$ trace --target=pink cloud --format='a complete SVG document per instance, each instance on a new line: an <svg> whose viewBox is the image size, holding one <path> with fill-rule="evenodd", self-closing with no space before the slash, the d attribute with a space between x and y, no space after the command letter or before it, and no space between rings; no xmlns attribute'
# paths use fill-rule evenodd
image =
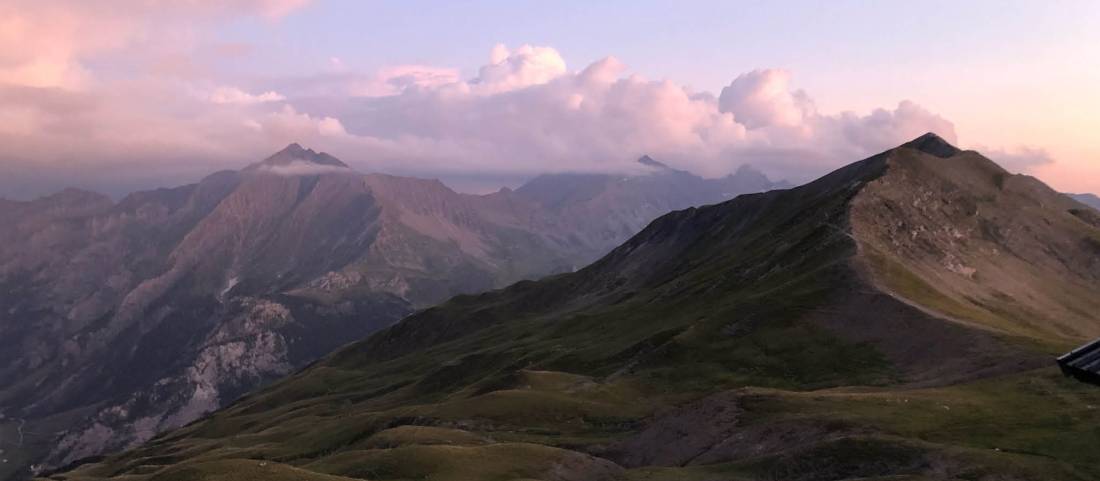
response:
<svg viewBox="0 0 1100 481"><path fill-rule="evenodd" d="M566 73L566 62L555 49L548 47L538 47L524 44L512 51L502 44L495 45L490 54L490 63L480 68L478 77L471 82L479 92L488 94L499 93L529 86L543 84Z"/></svg>
<svg viewBox="0 0 1100 481"><path fill-rule="evenodd" d="M791 74L787 71L775 69L753 71L739 76L728 86L723 89L718 101L720 111L734 114L735 120L749 128L756 128L773 126L786 127L797 127L814 114L814 106L804 91L791 91L790 84Z"/></svg>
<svg viewBox="0 0 1100 481"><path fill-rule="evenodd" d="M596 62L577 72L565 71L564 62L535 60L561 58L544 47L522 47L513 51L497 46L476 78L408 88L386 98L354 104L303 101L303 110L340 118L348 133L342 144L324 147L378 170L432 175L479 172L523 176L549 171L587 171L624 172L636 169L634 158L649 153L676 167L711 176L725 175L742 164L752 163L776 176L801 179L890 147L932 130L952 140L956 138L953 124L908 101L892 109L878 109L864 116L853 113L826 116L817 112L808 93L792 88L790 73L780 70L757 70L737 77L718 97L694 92L671 81L655 81L626 73L625 65L611 57Z"/></svg>
<svg viewBox="0 0 1100 481"><path fill-rule="evenodd" d="M274 21L308 4L311 0L191 0L184 2L169 0L114 0L99 2L80 0L7 0L0 5L0 84L46 87L78 88L87 86L91 76L81 62L86 56L127 47L155 37L167 37L171 31L187 31L202 23L237 16L257 15Z"/></svg>
<svg viewBox="0 0 1100 481"><path fill-rule="evenodd" d="M57 179L103 177L105 183L123 177L189 178L223 167L239 167L294 141L332 153L361 169L426 176L456 175L518 178L552 171L633 172L639 168L634 159L647 153L670 165L707 176L720 176L751 163L775 178L805 179L931 131L955 141L954 124L910 101L865 113L822 114L815 109L811 95L795 87L795 78L784 70L756 70L738 76L717 96L665 80L650 80L630 72L613 56L571 72L559 52L549 47L523 46L513 49L497 46L474 78L463 78L455 68L402 64L363 74L341 63L334 71L245 88L211 78L146 77L108 80L93 78L78 88L62 85L0 85L0 140L7 148L4 161L9 169L57 173ZM236 6L196 7L199 16L229 11L263 15L297 3L235 2ZM69 52L68 61L79 68L80 54Z"/></svg>
<svg viewBox="0 0 1100 481"><path fill-rule="evenodd" d="M273 91L267 91L257 94L250 93L235 87L223 86L215 89L209 95L209 100L216 104L252 104L282 101L286 99L283 95Z"/></svg>

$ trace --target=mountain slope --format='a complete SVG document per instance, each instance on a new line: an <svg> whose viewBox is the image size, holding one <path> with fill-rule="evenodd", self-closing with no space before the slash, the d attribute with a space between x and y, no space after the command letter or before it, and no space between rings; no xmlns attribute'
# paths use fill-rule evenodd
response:
<svg viewBox="0 0 1100 481"><path fill-rule="evenodd" d="M47 463L63 463L105 450L116 450L192 420L251 389L294 370L354 338L367 335L412 311L408 301L379 291L322 300L285 294L285 290L353 259L368 245L378 209L372 216L370 196L351 175L336 173L312 176L277 175L249 170L215 174L197 185L132 195L114 205L109 200L73 192L63 193L52 213L32 203L25 208L7 250L2 277L13 295L4 297L4 337L17 341L6 345L0 406L12 423L29 421L27 447L48 449Z"/></svg>
<svg viewBox="0 0 1100 481"><path fill-rule="evenodd" d="M1100 288L1100 218L1033 179L1009 174L975 152L962 152L931 135L840 170L803 187L739 197L726 203L667 214L600 260L582 270L479 295L459 297L415 315L197 423L162 436L136 450L83 466L57 479L212 479L268 475L294 469L296 479L518 479L576 480L749 479L820 480L858 479L1095 479L1100 473L1094 461L1100 392L1059 377L1049 356L1100 332L1099 301L1086 293Z"/></svg>
<svg viewBox="0 0 1100 481"><path fill-rule="evenodd" d="M1100 210L1100 197L1093 194L1072 194L1071 197L1080 202L1084 204L1094 208Z"/></svg>
<svg viewBox="0 0 1100 481"><path fill-rule="evenodd" d="M5 444L7 463L0 463L0 480L33 463L53 466L135 445L163 430L181 426L243 394L302 367L339 346L364 337L414 311L460 293L477 292L552 273L569 271L598 257L635 232L631 226L663 213L648 205L629 210L629 222L616 221L621 212L599 212L600 221L628 225L613 232L588 232L586 226L598 224L548 209L529 197L507 190L483 196L456 193L437 181L356 172L334 157L293 145L240 171L219 172L193 185L132 194L118 203L94 193L71 190L31 202L0 202L0 222L11 227L0 232L0 320L0 443L16 435L25 422L26 439L14 448ZM664 189L649 197L659 205L676 190ZM692 197L692 202L718 201L717 197ZM659 185L667 181L654 178L644 184Z"/></svg>

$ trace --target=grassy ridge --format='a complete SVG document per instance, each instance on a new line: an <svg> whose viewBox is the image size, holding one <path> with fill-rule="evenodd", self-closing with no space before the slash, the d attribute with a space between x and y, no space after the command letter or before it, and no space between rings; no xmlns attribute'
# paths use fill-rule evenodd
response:
<svg viewBox="0 0 1100 481"><path fill-rule="evenodd" d="M858 163L802 188L743 197L721 205L669 214L596 264L577 272L474 296L462 296L418 314L204 420L161 437L140 448L54 477L73 481L112 478L133 480L214 479L239 470L242 480L268 468L314 480L334 476L378 480L641 480L702 479L826 481L848 479L1083 480L1100 478L1094 454L1100 442L1100 391L1062 379L1053 369L1032 369L1035 358L1054 351L1071 338L1028 326L994 308L982 308L929 281L929 266L885 248L898 239L885 234L874 243L861 243L850 228L851 204L866 183L883 177L891 154ZM942 377L930 379L913 366ZM983 162L975 172L994 171ZM868 216L872 228L883 216ZM1087 327L1087 315L1074 322Z"/></svg>

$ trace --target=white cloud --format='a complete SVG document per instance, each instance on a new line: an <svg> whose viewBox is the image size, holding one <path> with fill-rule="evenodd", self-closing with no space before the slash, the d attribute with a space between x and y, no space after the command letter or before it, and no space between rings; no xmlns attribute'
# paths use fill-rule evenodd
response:
<svg viewBox="0 0 1100 481"><path fill-rule="evenodd" d="M551 171L626 172L639 168L633 160L645 153L673 166L708 176L721 176L748 162L774 177L800 181L932 131L955 141L953 124L909 101L865 114L847 113L827 115L817 111L810 95L794 88L792 74L781 70L757 70L738 76L718 95L694 91L668 80L655 81L630 73L615 57L604 58L578 71L569 71L559 52L549 47L522 46L513 50L498 45L474 78L464 80L457 69L416 65L391 66L369 74L357 73L342 62L334 72L250 85L248 90L211 79L195 81L146 77L118 80L93 79L85 87L0 85L0 140L7 149L3 162L35 172L58 171L56 178L86 181L98 174L107 182L119 182L120 177L156 178L159 185L176 178L192 179L217 168L240 167L295 141L329 152L369 170L426 176L450 175L517 178ZM253 15L267 15L255 2L239 2L253 7ZM0 197L6 187L0 178Z"/></svg>
<svg viewBox="0 0 1100 481"><path fill-rule="evenodd" d="M486 173L527 176L547 171L629 171L637 168L633 159L648 153L672 165L708 176L724 175L743 163L754 163L773 176L802 180L932 131L955 141L953 124L907 100L892 109L879 109L865 115L846 113L827 115L819 113L808 93L791 88L791 73L781 70L759 70L740 75L718 96L693 91L670 81L655 81L627 73L624 64L611 57L596 62L577 72L568 72L558 53L546 47L525 46L511 51L498 45L476 78L466 81L452 79L429 85L411 85L390 96L346 102L301 99L299 107L313 114L339 118L348 133L343 145L325 146L327 150L369 163L373 169L422 175Z"/></svg>
<svg viewBox="0 0 1100 481"><path fill-rule="evenodd" d="M367 78L349 84L348 95L362 97L378 97L396 95L409 88L436 88L441 86L455 83L460 81L460 75L457 69L435 67L419 65L402 65L382 68L375 74Z"/></svg>
<svg viewBox="0 0 1100 481"><path fill-rule="evenodd" d="M217 88L209 94L208 100L216 104L245 104L243 105L282 101L286 99L283 95L273 91L268 91L258 94L252 94L238 88L225 86Z"/></svg>
<svg viewBox="0 0 1100 481"><path fill-rule="evenodd" d="M348 135L345 128L338 119L330 117L316 117L297 112L292 105L284 105L281 110L266 115L260 122L263 131L272 137L279 139L312 139L320 137L339 137Z"/></svg>
<svg viewBox="0 0 1100 481"><path fill-rule="evenodd" d="M815 113L813 104L803 90L792 91L789 84L791 76L789 72L777 69L757 70L739 76L728 86L723 89L719 98L719 110L733 114L736 121L750 128L777 126L782 127L796 127L802 125L804 121Z"/></svg>
<svg viewBox="0 0 1100 481"><path fill-rule="evenodd" d="M566 73L566 63L554 48L525 45L511 51L502 44L497 44L490 53L490 63L480 68L478 77L471 82L478 92L489 94L505 92L534 85L544 84Z"/></svg>
<svg viewBox="0 0 1100 481"><path fill-rule="evenodd" d="M298 161L296 160L284 165L262 166L258 169L261 171L283 176L291 177L335 173L354 173L355 171L347 167L332 165L323 165L305 161Z"/></svg>

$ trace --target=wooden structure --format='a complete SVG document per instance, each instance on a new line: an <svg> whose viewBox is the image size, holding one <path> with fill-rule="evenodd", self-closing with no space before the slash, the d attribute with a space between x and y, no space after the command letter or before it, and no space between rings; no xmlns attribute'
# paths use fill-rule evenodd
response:
<svg viewBox="0 0 1100 481"><path fill-rule="evenodd" d="M1062 371L1066 376L1073 377L1081 381L1100 386L1100 338L1090 343L1080 347L1058 358L1057 361Z"/></svg>

